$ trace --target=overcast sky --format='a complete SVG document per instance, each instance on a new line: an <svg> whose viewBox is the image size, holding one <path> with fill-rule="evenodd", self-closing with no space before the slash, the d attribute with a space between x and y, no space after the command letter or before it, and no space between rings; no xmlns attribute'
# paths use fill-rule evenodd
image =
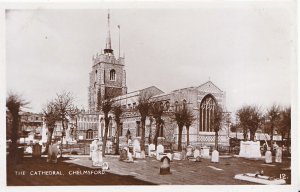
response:
<svg viewBox="0 0 300 192"><path fill-rule="evenodd" d="M181 88L199 85L210 80L226 93L227 110L233 112L245 104L256 104L266 108L274 103L285 105L291 105L291 89L292 71L295 60L293 54L295 47L294 29L295 17L293 10L293 5L286 3L246 3L237 2L224 5L217 5L213 3L195 8L175 9L110 9L112 45L116 56L118 55L118 30L117 25L121 25L121 55L125 54L125 67L127 74L127 80L128 92L154 85L166 92ZM24 98L30 101L30 111L40 112L43 105L49 100L55 97L56 93L65 90L72 91L77 106L87 108L88 96L89 73L92 66L92 56L104 49L107 31L107 9L55 10L35 9L37 10L7 10L6 15L6 71L7 89L23 94Z"/></svg>

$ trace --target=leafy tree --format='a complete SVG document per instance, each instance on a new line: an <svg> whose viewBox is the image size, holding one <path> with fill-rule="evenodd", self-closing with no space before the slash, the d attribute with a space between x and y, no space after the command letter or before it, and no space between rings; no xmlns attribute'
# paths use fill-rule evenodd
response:
<svg viewBox="0 0 300 192"><path fill-rule="evenodd" d="M58 112L56 111L56 107L54 102L52 101L50 102L48 102L46 106L42 109L44 117L44 119L48 129L48 136L47 140L45 153L47 153L49 146L52 142L52 136L55 128L56 122L60 119L59 116Z"/></svg>
<svg viewBox="0 0 300 192"><path fill-rule="evenodd" d="M244 139L245 140L246 140L248 129L250 133L250 140L253 141L254 141L255 133L257 130L261 125L262 119L262 115L258 107L254 106L245 106L243 107L237 111L237 115L239 122L243 129Z"/></svg>
<svg viewBox="0 0 300 192"><path fill-rule="evenodd" d="M112 110L115 117L116 127L117 125L116 134L116 153L114 154L118 155L119 153L119 139L121 128L120 129L121 121L120 119L123 111L122 110L121 105L116 105L115 107L114 105Z"/></svg>
<svg viewBox="0 0 300 192"><path fill-rule="evenodd" d="M138 103L137 108L139 111L141 118L142 128L141 143L140 141L141 150L145 150L145 125L146 119L149 114L150 104L150 98L154 95L150 92L148 91L145 91L141 92L138 98Z"/></svg>
<svg viewBox="0 0 300 192"><path fill-rule="evenodd" d="M278 105L274 104L274 106L273 104L269 110L268 108L267 115L268 120L269 118L270 124L270 130L271 140L271 144L272 144L274 132L274 127L277 126L280 119L280 109Z"/></svg>
<svg viewBox="0 0 300 192"><path fill-rule="evenodd" d="M213 111L211 125L212 126L215 133L215 149L218 150L218 135L219 137L218 133L221 129L222 126L223 116L222 108L218 105L216 105L214 110Z"/></svg>
<svg viewBox="0 0 300 192"><path fill-rule="evenodd" d="M28 102L23 99L22 98L21 96L15 93L11 92L8 95L7 99L6 97L6 107L10 113L12 118L12 122L11 139L11 145L9 154L10 156L13 160L13 162L16 162L17 158L16 151L17 153L17 142L18 138L19 120L20 118L19 113L25 106L29 104Z"/></svg>

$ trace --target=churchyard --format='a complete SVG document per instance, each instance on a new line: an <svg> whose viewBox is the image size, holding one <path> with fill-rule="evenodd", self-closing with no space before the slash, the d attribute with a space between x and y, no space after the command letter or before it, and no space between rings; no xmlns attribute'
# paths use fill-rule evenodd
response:
<svg viewBox="0 0 300 192"><path fill-rule="evenodd" d="M120 155L115 155L112 146L108 143L105 157L102 157L102 141L94 140L85 151L84 155L70 152L70 148L63 153L63 157L60 156L57 144L50 145L47 156L40 153L40 147L34 146L31 154L26 154L22 161L18 163L15 169L8 168L8 185L48 185L73 184L72 178L80 180L78 184L84 185L95 184L100 185L113 184L136 185L141 184L178 185L182 184L189 185L236 185L259 184L291 184L291 170L290 172L291 161L290 157L282 156L282 151L279 147L273 156L269 149L263 154L259 151L260 149L258 144L252 141L242 142L239 154L228 153L224 154L205 146L201 147L197 147L190 145L184 148L179 152L160 144L155 148L154 144L147 145L146 150L141 151L139 139L132 140L134 141L129 140L126 146L121 147L120 151ZM49 176L30 175L33 169L38 171L53 170L59 171L61 174ZM70 174L70 170L75 170L85 172L88 170L101 170L103 174L99 175ZM124 182L112 183L111 179L117 177ZM18 184L16 177L20 179L20 177L27 178L22 182ZM27 175L16 175L16 171L20 172L25 171ZM58 177L62 178L62 182L53 181ZM96 178L103 178L100 183ZM47 180L36 179L40 177ZM80 179L82 177L88 180Z"/></svg>

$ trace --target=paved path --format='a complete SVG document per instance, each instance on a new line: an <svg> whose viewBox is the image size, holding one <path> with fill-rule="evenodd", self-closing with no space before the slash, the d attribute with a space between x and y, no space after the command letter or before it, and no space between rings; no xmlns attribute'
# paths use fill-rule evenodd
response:
<svg viewBox="0 0 300 192"><path fill-rule="evenodd" d="M286 173L290 178L290 171L285 171L280 168L290 167L290 159L284 159L283 164L272 164L276 166L268 166L264 165L262 160L249 160L242 158L238 158L234 157L230 158L221 158L219 163L211 163L209 159L203 159L202 162L194 162L186 160L182 161L175 161L171 162L171 175L160 175L159 173L161 162L157 161L156 159L147 157L145 160L135 160L134 163L127 163L119 161L117 156L108 156L104 158L104 162L108 162L110 169L108 172L120 175L130 175L142 180L164 185L173 184L203 185L222 184L238 185L251 184L255 184L234 179L235 174L246 173L253 173L259 170L263 169L265 174L269 176L275 176L279 177L279 173ZM81 157L75 158L72 159L67 161L67 162L76 164L91 168L92 168L92 162L86 157Z"/></svg>

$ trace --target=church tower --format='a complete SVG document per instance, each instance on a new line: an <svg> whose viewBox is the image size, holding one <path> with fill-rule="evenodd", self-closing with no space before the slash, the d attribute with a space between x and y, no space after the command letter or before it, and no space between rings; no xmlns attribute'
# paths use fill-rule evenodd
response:
<svg viewBox="0 0 300 192"><path fill-rule="evenodd" d="M89 85L88 89L89 105L89 109L91 112L100 111L100 106L102 101L108 98L119 96L127 93L126 78L126 73L124 68L125 62L125 58L119 57L120 58L115 58L111 43L110 26L110 13L107 18L108 22L107 25L108 29L106 41L106 45L104 51L99 54L97 52L96 56L93 56L93 63L92 70L89 74Z"/></svg>

